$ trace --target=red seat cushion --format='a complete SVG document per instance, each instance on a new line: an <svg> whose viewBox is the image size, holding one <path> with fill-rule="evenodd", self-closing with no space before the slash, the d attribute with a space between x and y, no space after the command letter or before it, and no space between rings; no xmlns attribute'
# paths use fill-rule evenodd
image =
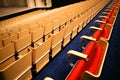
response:
<svg viewBox="0 0 120 80"><path fill-rule="evenodd" d="M86 64L87 66L87 62L83 60L79 60L73 69L70 74L67 78L67 80L79 80L84 73L87 68ZM87 45L83 52L83 53L88 55L89 58L92 53L96 44L95 42L91 41L87 44Z"/></svg>
<svg viewBox="0 0 120 80"><path fill-rule="evenodd" d="M108 19L108 18L105 18L104 20L107 24L109 20Z"/></svg>
<svg viewBox="0 0 120 80"><path fill-rule="evenodd" d="M83 53L88 55L88 58L90 56L90 52L91 54L96 44L96 42L92 41L90 41L87 45L85 49L84 48Z"/></svg>
<svg viewBox="0 0 120 80"><path fill-rule="evenodd" d="M96 74L99 64L102 53L103 49L102 46L97 46L95 49L93 54L91 58L90 57L91 61L90 59L88 65L89 63L88 68L87 70L92 73L95 74Z"/></svg>
<svg viewBox="0 0 120 80"><path fill-rule="evenodd" d="M70 73L67 78L67 80L80 80L80 79L86 70L94 74L96 74L96 72L98 68L99 60L100 60L103 49L101 46L97 46L94 50L94 52L90 54L93 56L89 57L89 58L87 62L83 60L78 60L78 61L71 72ZM85 52L90 50L91 52L91 46L93 45L92 41L91 43L87 50L85 50Z"/></svg>
<svg viewBox="0 0 120 80"><path fill-rule="evenodd" d="M86 62L83 60L79 60L71 72L71 73L72 74L68 75L67 80L79 80L80 78L83 74L86 69Z"/></svg>
<svg viewBox="0 0 120 80"><path fill-rule="evenodd" d="M101 30L97 30L97 32L96 30L92 37L97 39L97 40L101 37L101 33L102 31Z"/></svg>
<svg viewBox="0 0 120 80"><path fill-rule="evenodd" d="M112 15L113 11L110 11L108 15L107 14L107 18L110 18Z"/></svg>
<svg viewBox="0 0 120 80"><path fill-rule="evenodd" d="M109 18L108 22L109 24L113 24L113 20L110 20Z"/></svg>
<svg viewBox="0 0 120 80"><path fill-rule="evenodd" d="M100 28L104 29L105 28L105 24L101 24L100 27Z"/></svg>
<svg viewBox="0 0 120 80"><path fill-rule="evenodd" d="M109 30L105 29L104 30L102 36L103 37L107 39L109 35Z"/></svg>

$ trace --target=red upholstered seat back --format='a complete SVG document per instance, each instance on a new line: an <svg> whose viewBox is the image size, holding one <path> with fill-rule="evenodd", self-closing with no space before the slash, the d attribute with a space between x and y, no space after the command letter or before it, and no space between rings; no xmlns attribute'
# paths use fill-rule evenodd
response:
<svg viewBox="0 0 120 80"><path fill-rule="evenodd" d="M100 28L102 28L102 30L96 30L92 36L94 38L98 41L100 37L103 37L107 39L109 35L109 33L110 33L108 29L106 29L106 24L102 24L101 23Z"/></svg>
<svg viewBox="0 0 120 80"><path fill-rule="evenodd" d="M115 7L112 7L110 13L112 14L115 9Z"/></svg>
<svg viewBox="0 0 120 80"><path fill-rule="evenodd" d="M67 80L79 80L84 73L87 68L87 62L83 60L78 60L78 61L71 73L68 77ZM95 47L96 43L97 42L90 41L84 50L83 53L88 55L88 57L90 57Z"/></svg>
<svg viewBox="0 0 120 80"><path fill-rule="evenodd" d="M105 18L104 20L107 24L108 22L108 18Z"/></svg>
<svg viewBox="0 0 120 80"><path fill-rule="evenodd" d="M88 57L90 57L92 52L93 52L94 48L95 48L96 42L92 41L90 41L87 45L85 49L83 51L84 54L88 55Z"/></svg>
<svg viewBox="0 0 120 80"><path fill-rule="evenodd" d="M102 31L100 30L99 30L95 31L95 32L92 36L92 37L97 39L98 40L101 36Z"/></svg>
<svg viewBox="0 0 120 80"><path fill-rule="evenodd" d="M106 15L109 17L104 19L104 20L106 23L113 24L113 22L110 18L112 15L112 11L111 14Z"/></svg>
<svg viewBox="0 0 120 80"><path fill-rule="evenodd" d="M83 60L79 60L76 65L75 65L73 70L72 70L70 75L68 76L67 80L79 80L85 71L86 69L86 64L88 63Z"/></svg>
<svg viewBox="0 0 120 80"><path fill-rule="evenodd" d="M105 24L101 24L100 27L101 28L103 29L103 30L96 30L92 36L94 38L98 40L102 35L104 29L105 28Z"/></svg>
<svg viewBox="0 0 120 80"><path fill-rule="evenodd" d="M104 19L105 22L111 24L113 24L113 22L114 21L110 20L110 17L114 15L113 13L115 9L115 7L112 7L108 15L107 14L107 18Z"/></svg>
<svg viewBox="0 0 120 80"><path fill-rule="evenodd" d="M113 20L112 20L109 18L105 18L104 20L106 23L113 24Z"/></svg>
<svg viewBox="0 0 120 80"><path fill-rule="evenodd" d="M92 36L94 39L95 37L97 41L100 37L103 37L107 39L109 35L109 33L110 33L108 29L106 29L105 24L101 24L100 27L101 28L104 30L99 30L95 31L93 35Z"/></svg>
<svg viewBox="0 0 120 80"><path fill-rule="evenodd" d="M98 69L97 71L98 67L99 69L99 65L98 65L102 54L103 48L101 46L97 46L95 49L93 54L88 63L88 67L87 70L92 73L95 74L97 74Z"/></svg>
<svg viewBox="0 0 120 80"><path fill-rule="evenodd" d="M105 28L105 24L101 24L100 27L100 28L104 29Z"/></svg>
<svg viewBox="0 0 120 80"><path fill-rule="evenodd" d="M108 15L107 14L107 18L110 18L112 15L113 11L110 11Z"/></svg>
<svg viewBox="0 0 120 80"><path fill-rule="evenodd" d="M90 42L88 43L90 44L88 44L83 52L84 53L88 55L88 61L80 60L78 60L78 61L69 75L68 74L67 80L80 80L80 79L83 75L85 71L88 71L94 74L98 74L96 73L97 71L99 62L101 54L102 54L103 48L100 46L96 46L95 47L96 43L92 41Z"/></svg>
<svg viewBox="0 0 120 80"><path fill-rule="evenodd" d="M109 19L108 22L109 24L113 24L113 20Z"/></svg>
<svg viewBox="0 0 120 80"><path fill-rule="evenodd" d="M107 39L109 35L110 31L109 33L109 30L105 29L103 31L102 37L106 38Z"/></svg>

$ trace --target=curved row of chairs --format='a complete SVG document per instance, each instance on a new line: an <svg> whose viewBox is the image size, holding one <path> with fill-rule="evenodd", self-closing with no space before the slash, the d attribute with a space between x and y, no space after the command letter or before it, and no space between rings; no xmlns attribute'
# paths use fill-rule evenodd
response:
<svg viewBox="0 0 120 80"><path fill-rule="evenodd" d="M80 39L81 37L80 45L83 50L82 53L74 50L70 50L67 52L68 56L68 62L73 68L67 77L66 80L95 80L99 78L102 71L102 70L104 63L108 47L109 44L108 41L110 38L114 25L119 9L120 5L120 1L119 0L116 0L112 1L102 13L99 17L98 20L95 21L93 25L94 26L89 27L88 33L87 37L86 35L81 36ZM74 64L72 63L70 57L73 56L74 56L79 58L77 62L75 63L77 64ZM88 40L88 41L85 45L84 40Z"/></svg>
<svg viewBox="0 0 120 80"><path fill-rule="evenodd" d="M0 23L0 79L9 80L21 80L30 79L33 77L32 74L37 73L53 58L57 55L60 50L64 47L83 29L87 23L93 19L96 14L110 1L108 0L96 0L88 0L90 1L85 1L67 6L51 10L45 11L39 13L39 11L35 11L38 13L30 13L20 16L8 20L2 21ZM89 5L85 5L89 3L92 3Z"/></svg>

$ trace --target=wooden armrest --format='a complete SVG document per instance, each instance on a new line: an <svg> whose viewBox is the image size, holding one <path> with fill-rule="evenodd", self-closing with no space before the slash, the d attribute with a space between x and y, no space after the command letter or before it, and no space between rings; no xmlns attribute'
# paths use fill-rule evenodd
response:
<svg viewBox="0 0 120 80"><path fill-rule="evenodd" d="M94 41L96 41L96 39L92 37L87 36L83 35L85 36L82 36L79 38L84 39Z"/></svg>
<svg viewBox="0 0 120 80"><path fill-rule="evenodd" d="M68 56L68 62L71 67L75 66L73 65L75 64L70 61L70 57L73 56L83 59L86 61L88 61L88 56L86 54L78 52L73 50L70 50L67 52Z"/></svg>
<svg viewBox="0 0 120 80"><path fill-rule="evenodd" d="M84 36L86 35L79 37L81 38L80 42L80 46L82 49L86 49L85 48L82 43L84 41L82 40L87 40L96 41L96 39L90 36Z"/></svg>
<svg viewBox="0 0 120 80"><path fill-rule="evenodd" d="M110 8L114 5L110 4L112 5L109 5L105 8L108 9L112 9Z"/></svg>
<svg viewBox="0 0 120 80"><path fill-rule="evenodd" d="M89 26L89 29L100 30L101 30L103 29L95 26L91 26L90 28Z"/></svg>
<svg viewBox="0 0 120 80"><path fill-rule="evenodd" d="M99 16L100 19L104 19L109 17L108 16Z"/></svg>
<svg viewBox="0 0 120 80"><path fill-rule="evenodd" d="M107 9L103 12L109 12L113 10Z"/></svg>
<svg viewBox="0 0 120 80"><path fill-rule="evenodd" d="M49 77L45 77L44 80L55 80Z"/></svg>
<svg viewBox="0 0 120 80"><path fill-rule="evenodd" d="M72 55L83 59L86 60L87 59L87 55L83 53L73 50L69 50L67 53L68 55Z"/></svg>
<svg viewBox="0 0 120 80"><path fill-rule="evenodd" d="M106 24L106 22L104 21L99 20L95 20L95 23L101 23Z"/></svg>
<svg viewBox="0 0 120 80"><path fill-rule="evenodd" d="M111 14L109 12L102 12L102 16L103 15Z"/></svg>

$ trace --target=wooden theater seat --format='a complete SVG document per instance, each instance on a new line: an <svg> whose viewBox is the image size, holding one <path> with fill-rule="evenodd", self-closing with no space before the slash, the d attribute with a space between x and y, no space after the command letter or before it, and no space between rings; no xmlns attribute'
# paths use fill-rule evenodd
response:
<svg viewBox="0 0 120 80"><path fill-rule="evenodd" d="M53 57L61 50L63 38L65 29L63 28L64 29L60 29L62 30L54 34L52 34L53 38L52 36L51 48L51 52L50 56Z"/></svg>
<svg viewBox="0 0 120 80"><path fill-rule="evenodd" d="M71 38L74 38L77 34L78 30L77 32L78 28L78 24L76 24L76 20L75 20L71 23L72 29L72 34Z"/></svg>
<svg viewBox="0 0 120 80"><path fill-rule="evenodd" d="M28 32L29 32L28 28L31 26L28 25L33 23L34 26L34 23L30 21L28 22L24 20L23 19L23 23L22 21L18 24L16 24L16 26L19 30L18 34L20 31L20 35L21 34L25 33L25 29L27 33Z"/></svg>
<svg viewBox="0 0 120 80"><path fill-rule="evenodd" d="M2 45L2 46L6 46L8 44L12 42L12 41L17 39L17 34L12 30L8 29L8 33L7 31L2 33L0 33L0 38Z"/></svg>
<svg viewBox="0 0 120 80"><path fill-rule="evenodd" d="M103 31L102 37L106 39L107 40L109 40L111 36L113 28L114 27L108 24L106 24L105 29Z"/></svg>
<svg viewBox="0 0 120 80"><path fill-rule="evenodd" d="M28 71L31 69L32 63L32 57L31 59L32 54L32 50L30 48L26 48L26 49L20 52L17 57L17 59L16 61L13 57L8 60L6 60L8 61L4 63L6 64L1 66L0 64L1 68L0 66L0 79L5 80L19 80L17 79L22 80L20 79L24 77L24 79L31 79L32 77L32 75L29 75L29 76L25 74L31 74L31 71Z"/></svg>
<svg viewBox="0 0 120 80"><path fill-rule="evenodd" d="M29 25L28 29L29 27L29 32L32 32L40 28L41 27L38 23L37 25L37 21L34 21L34 20L27 25Z"/></svg>
<svg viewBox="0 0 120 80"><path fill-rule="evenodd" d="M4 47L0 48L0 65L4 63L4 61L5 61L15 55L15 52L14 45L15 44L11 43L9 44Z"/></svg>
<svg viewBox="0 0 120 80"><path fill-rule="evenodd" d="M55 33L59 31L60 29L60 24L61 26L60 21L60 19L56 18L52 21L53 23L53 33Z"/></svg>
<svg viewBox="0 0 120 80"><path fill-rule="evenodd" d="M32 63L33 61L33 66L34 64L36 68L35 69L36 72L39 72L49 61L49 57L51 45L51 41L52 37L53 36L49 35L48 40L47 38L45 42L40 42L42 43L38 42L40 43L35 43L35 45L33 49L32 60L33 58Z"/></svg>
<svg viewBox="0 0 120 80"><path fill-rule="evenodd" d="M12 42L13 41L17 40L18 38L17 39L17 34L14 34L2 40L3 42L4 47L5 46Z"/></svg>
<svg viewBox="0 0 120 80"><path fill-rule="evenodd" d="M4 47L3 46L3 43L1 39L0 41L0 48Z"/></svg>
<svg viewBox="0 0 120 80"><path fill-rule="evenodd" d="M51 34L52 34L53 27L53 23L51 22L47 24L46 22L45 26L42 27L44 27L44 31L45 39Z"/></svg>
<svg viewBox="0 0 120 80"><path fill-rule="evenodd" d="M26 28L17 33L18 37L18 38L22 38L23 37L27 34L29 34L29 30L30 29Z"/></svg>
<svg viewBox="0 0 120 80"><path fill-rule="evenodd" d="M15 47L15 51L18 52L27 47L30 46L31 42L31 35L30 34L26 34L25 36L18 39L14 41L13 40Z"/></svg>
<svg viewBox="0 0 120 80"><path fill-rule="evenodd" d="M0 34L0 40L5 39L9 37L9 33L8 32L4 32Z"/></svg>
<svg viewBox="0 0 120 80"><path fill-rule="evenodd" d="M34 44L37 40L38 41L40 42L41 41L42 43L43 39L44 27L39 27L39 28L30 32L31 34L31 39Z"/></svg>
<svg viewBox="0 0 120 80"><path fill-rule="evenodd" d="M97 42L95 41L90 41L82 52L82 53L72 50L68 51L68 53L67 53L69 57L67 58L69 58L68 61L71 66L74 66L70 73L68 75L66 79L67 80L95 80L100 77L100 76L104 62L106 54L108 47L108 42L105 40L101 38L101 40L100 38ZM75 65L70 61L70 57L73 56L80 58L79 59L76 63Z"/></svg>
<svg viewBox="0 0 120 80"><path fill-rule="evenodd" d="M63 47L67 45L70 41L72 32L72 28L71 24L68 24L64 27L65 29L63 40Z"/></svg>
<svg viewBox="0 0 120 80"><path fill-rule="evenodd" d="M82 30L83 26L83 23L82 22L78 24L78 33ZM79 20L78 19L78 21L79 21Z"/></svg>

